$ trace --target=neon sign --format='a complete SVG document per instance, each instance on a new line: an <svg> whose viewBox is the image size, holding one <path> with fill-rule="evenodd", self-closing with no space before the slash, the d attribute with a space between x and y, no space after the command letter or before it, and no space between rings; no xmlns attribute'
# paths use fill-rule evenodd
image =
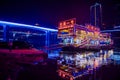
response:
<svg viewBox="0 0 120 80"><path fill-rule="evenodd" d="M60 29L73 28L74 26L75 23L76 25L76 19L74 18L72 19L71 19L63 21L60 22L59 25L58 29L60 30Z"/></svg>
<svg viewBox="0 0 120 80"><path fill-rule="evenodd" d="M86 25L88 30L95 31L100 31L100 29L94 26L90 25Z"/></svg>

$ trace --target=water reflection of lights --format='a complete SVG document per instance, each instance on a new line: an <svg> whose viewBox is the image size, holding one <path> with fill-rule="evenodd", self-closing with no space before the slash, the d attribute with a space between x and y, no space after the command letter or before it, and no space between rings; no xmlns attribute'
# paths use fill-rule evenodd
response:
<svg viewBox="0 0 120 80"><path fill-rule="evenodd" d="M113 55L113 50L103 51L105 50L100 50L100 52L88 52L88 51L83 53L83 52L71 54L66 54L64 53L60 54L60 58L62 58L58 60L58 67L59 65L58 69L58 73L60 70L64 71L60 73L63 73L65 71L64 75L66 72L67 74L65 75L70 74L67 76L71 75L75 77L73 78L80 76L78 75L82 75L84 71L86 74L86 70L88 73L88 70L93 70L91 69L99 67L105 63L107 63L107 59L112 55ZM64 63L64 67L63 65Z"/></svg>

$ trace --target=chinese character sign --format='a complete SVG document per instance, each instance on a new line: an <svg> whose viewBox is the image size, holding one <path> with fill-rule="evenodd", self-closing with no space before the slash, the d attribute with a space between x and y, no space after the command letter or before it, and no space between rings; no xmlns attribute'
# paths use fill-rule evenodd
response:
<svg viewBox="0 0 120 80"><path fill-rule="evenodd" d="M59 31L61 29L71 28L75 26L73 25L76 24L76 19L74 18L72 19L71 19L63 21L60 22L58 27Z"/></svg>

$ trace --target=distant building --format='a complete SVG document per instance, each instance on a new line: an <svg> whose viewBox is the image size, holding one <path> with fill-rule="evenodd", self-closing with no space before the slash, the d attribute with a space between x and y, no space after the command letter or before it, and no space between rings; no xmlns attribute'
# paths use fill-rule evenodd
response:
<svg viewBox="0 0 120 80"><path fill-rule="evenodd" d="M95 5L90 6L90 21L91 25L93 25L100 28L101 30L102 28L102 9L101 4L97 3L93 4Z"/></svg>

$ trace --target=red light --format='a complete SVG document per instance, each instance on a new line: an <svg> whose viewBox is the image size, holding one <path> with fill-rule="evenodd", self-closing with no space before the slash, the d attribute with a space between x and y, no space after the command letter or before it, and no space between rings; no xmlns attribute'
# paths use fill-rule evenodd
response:
<svg viewBox="0 0 120 80"><path fill-rule="evenodd" d="M74 22L75 21L71 20L71 24L74 24Z"/></svg>
<svg viewBox="0 0 120 80"><path fill-rule="evenodd" d="M64 27L66 24L66 22L63 22Z"/></svg>
<svg viewBox="0 0 120 80"><path fill-rule="evenodd" d="M96 30L96 28L94 27L95 32Z"/></svg>
<svg viewBox="0 0 120 80"><path fill-rule="evenodd" d="M60 26L62 26L62 23L60 23Z"/></svg>
<svg viewBox="0 0 120 80"><path fill-rule="evenodd" d="M88 24L87 28L89 29L90 27Z"/></svg>
<svg viewBox="0 0 120 80"><path fill-rule="evenodd" d="M93 27L91 25L91 30L93 30Z"/></svg>

